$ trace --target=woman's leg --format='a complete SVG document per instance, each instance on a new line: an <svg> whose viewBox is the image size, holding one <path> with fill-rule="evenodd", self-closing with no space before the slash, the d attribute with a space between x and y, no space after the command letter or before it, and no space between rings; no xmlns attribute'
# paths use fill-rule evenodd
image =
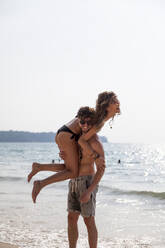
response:
<svg viewBox="0 0 165 248"><path fill-rule="evenodd" d="M63 163L59 164L55 163L51 164L42 164L34 162L32 165L32 169L28 176L28 182L30 182L30 181L34 175L41 171L48 171L57 172L61 171L65 169L65 165L64 163L62 164Z"/></svg>
<svg viewBox="0 0 165 248"><path fill-rule="evenodd" d="M65 153L65 169L45 179L36 181L35 180L32 192L32 198L34 203L36 202L36 198L39 193L41 189L47 185L57 182L65 180L72 178L74 178L78 176L78 147L76 142L74 139L70 139L71 135L70 133L60 132L56 137L56 143L58 144L60 151L64 151Z"/></svg>

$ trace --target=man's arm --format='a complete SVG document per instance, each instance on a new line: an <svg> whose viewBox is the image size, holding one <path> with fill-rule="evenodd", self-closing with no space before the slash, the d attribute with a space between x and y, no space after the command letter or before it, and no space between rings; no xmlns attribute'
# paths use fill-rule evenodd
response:
<svg viewBox="0 0 165 248"><path fill-rule="evenodd" d="M105 164L101 163L99 159L97 159L95 160L96 168L96 173L95 175L92 183L84 194L81 196L80 201L83 203L88 202L90 200L91 194L94 190L100 181L104 173L105 169ZM104 158L104 150L102 145L98 138L96 138L92 143L91 141L91 145L94 151L96 151L100 156Z"/></svg>

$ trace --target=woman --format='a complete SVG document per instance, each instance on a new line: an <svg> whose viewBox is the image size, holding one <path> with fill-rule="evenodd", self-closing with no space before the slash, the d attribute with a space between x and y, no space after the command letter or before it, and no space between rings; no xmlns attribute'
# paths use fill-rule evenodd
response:
<svg viewBox="0 0 165 248"><path fill-rule="evenodd" d="M99 158L97 153L93 151L88 142L89 139L102 128L107 120L113 119L116 114L120 114L120 104L115 93L105 91L107 92L100 93L96 102L95 115L95 119L92 128L85 134L84 134L79 138L81 131L79 124L79 121L77 117L68 123L58 130L55 140L59 148L59 150L65 152L65 164L57 164L41 165L37 163L33 163L31 172L28 176L28 181L30 181L33 176L38 172L42 170L47 170L57 172L59 172L43 180L35 181L33 186L32 197L34 203L36 202L36 198L42 188L49 184L56 182L61 181L68 179L78 177L78 152L77 139L80 146L85 150L88 155L93 157L95 159L100 159L101 163L103 158Z"/></svg>

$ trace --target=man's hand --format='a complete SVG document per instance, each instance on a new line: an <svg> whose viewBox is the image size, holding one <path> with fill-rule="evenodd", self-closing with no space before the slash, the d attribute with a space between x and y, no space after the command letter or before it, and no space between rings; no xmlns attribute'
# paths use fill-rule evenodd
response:
<svg viewBox="0 0 165 248"><path fill-rule="evenodd" d="M81 196L80 199L81 204L82 203L87 203L90 199L91 195L92 194L88 192L84 192Z"/></svg>

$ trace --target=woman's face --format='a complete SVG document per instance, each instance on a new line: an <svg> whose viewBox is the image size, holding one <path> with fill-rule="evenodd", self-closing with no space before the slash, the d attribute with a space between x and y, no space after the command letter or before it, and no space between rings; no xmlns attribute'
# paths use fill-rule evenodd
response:
<svg viewBox="0 0 165 248"><path fill-rule="evenodd" d="M113 97L110 101L108 108L107 106L108 116L113 117L118 113L120 113L120 103L118 99L116 98L118 97Z"/></svg>

